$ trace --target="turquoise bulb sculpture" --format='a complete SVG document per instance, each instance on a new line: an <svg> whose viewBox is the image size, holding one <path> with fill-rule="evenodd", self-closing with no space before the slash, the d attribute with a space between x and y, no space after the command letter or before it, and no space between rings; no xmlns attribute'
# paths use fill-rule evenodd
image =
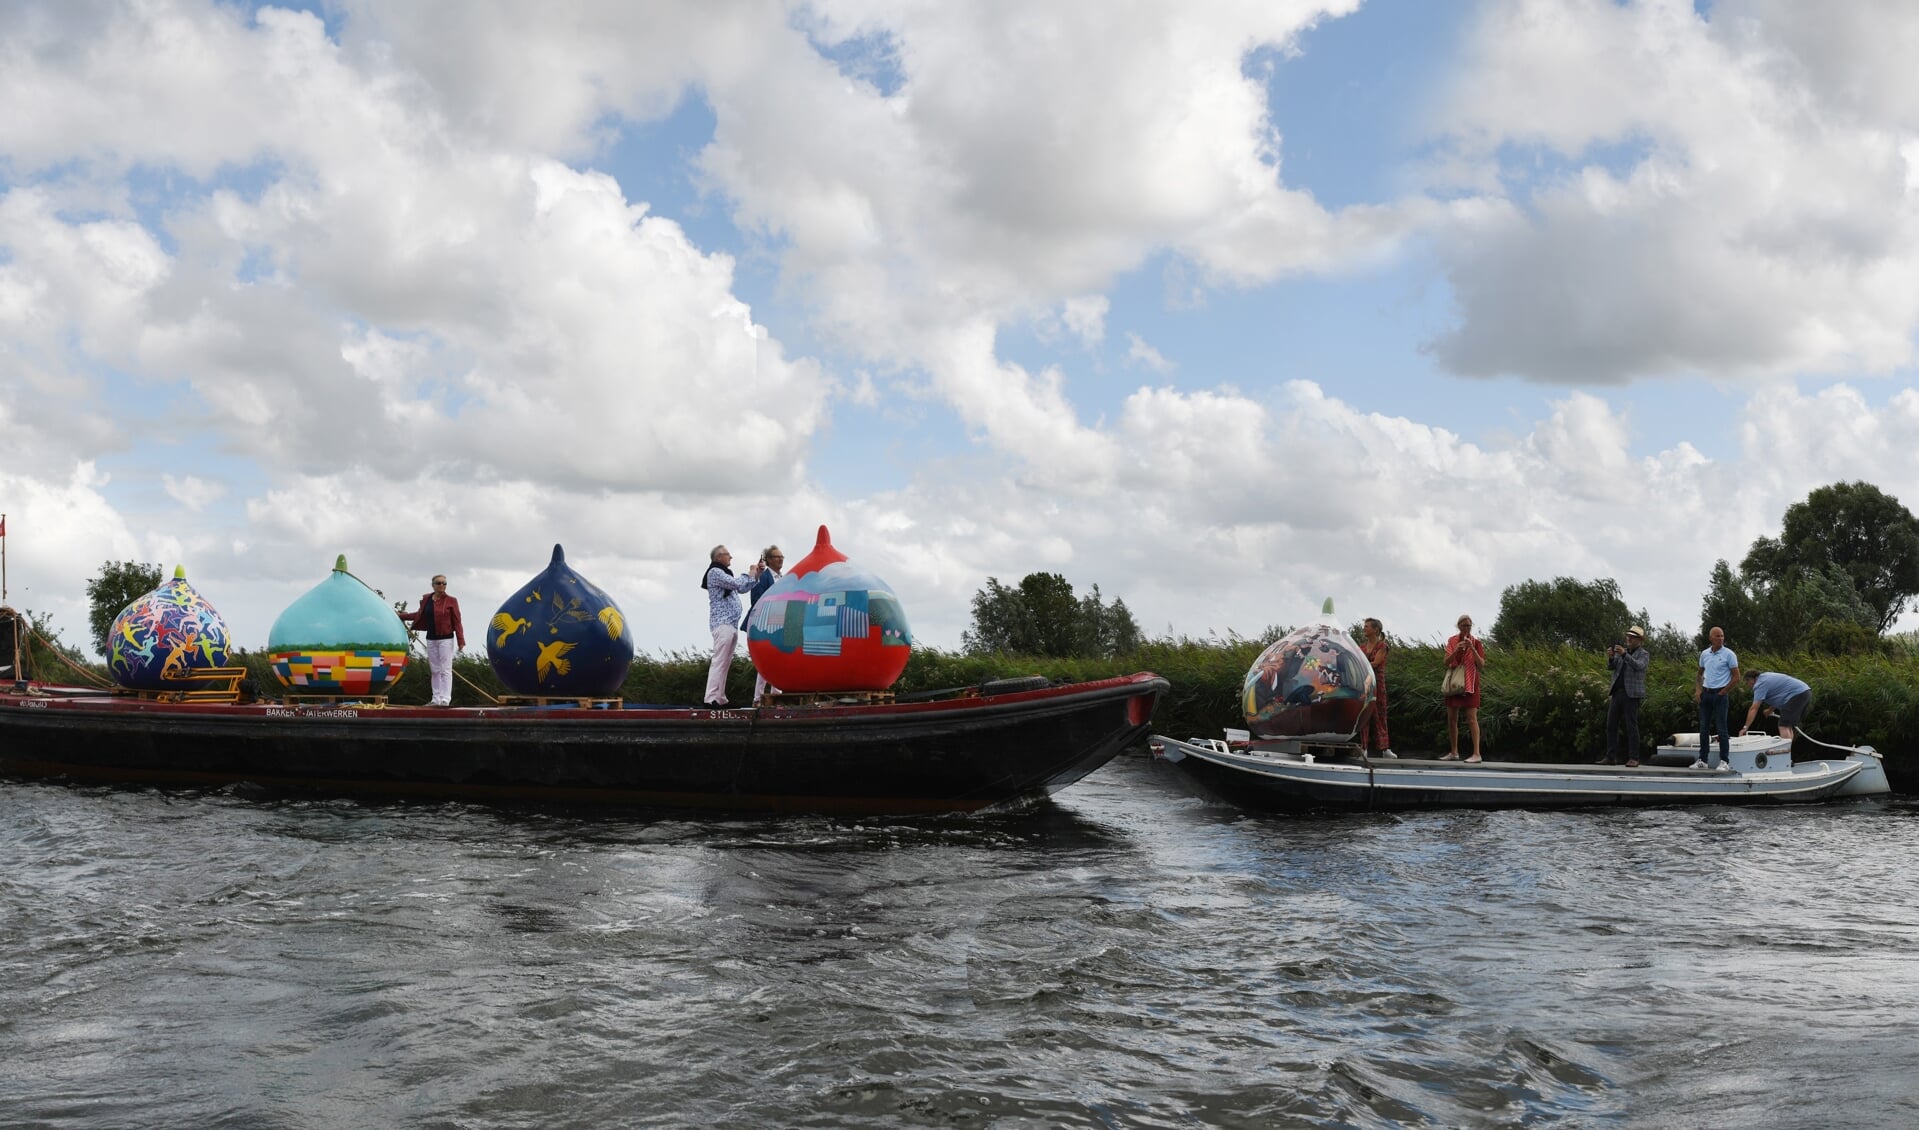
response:
<svg viewBox="0 0 1919 1130"><path fill-rule="evenodd" d="M348 571L346 559L342 554L328 577L288 606L276 619L269 633L267 648L272 672L281 685L309 694L356 695L382 695L405 671L409 654L408 630L381 596Z"/></svg>

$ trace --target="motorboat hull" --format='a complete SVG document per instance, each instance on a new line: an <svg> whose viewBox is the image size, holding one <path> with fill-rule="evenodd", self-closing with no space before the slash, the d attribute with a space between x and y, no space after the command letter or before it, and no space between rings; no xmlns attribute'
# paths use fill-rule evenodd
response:
<svg viewBox="0 0 1919 1130"><path fill-rule="evenodd" d="M1309 747L1279 743L1230 743L1214 739L1177 740L1156 735L1149 742L1155 753L1237 800L1263 807L1386 810L1432 808L1536 808L1696 804L1808 803L1842 796L1850 783L1867 795L1874 772L1883 791L1884 776L1876 756L1865 752L1853 758L1792 763L1788 743L1775 740L1770 749L1736 754L1727 770L1707 770L1651 765L1574 765L1489 761L1478 763L1404 758L1374 761L1337 747Z"/></svg>
<svg viewBox="0 0 1919 1130"><path fill-rule="evenodd" d="M1836 798L1890 794L1891 789L1881 756L1870 746L1849 747L1821 742L1802 732L1800 736L1808 745L1832 751L1842 759L1859 762L1862 767L1835 793ZM1790 757L1791 744L1767 733L1730 736L1726 758L1740 772L1777 767L1772 763L1781 756ZM1710 743L1703 749L1695 736L1689 733L1674 734L1669 741L1658 746L1649 760L1651 764L1686 767L1701 759L1719 761L1716 742Z"/></svg>

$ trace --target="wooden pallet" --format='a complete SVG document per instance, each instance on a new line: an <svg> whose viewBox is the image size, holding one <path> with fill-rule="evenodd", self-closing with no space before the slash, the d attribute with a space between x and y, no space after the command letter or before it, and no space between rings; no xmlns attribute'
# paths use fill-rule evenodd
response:
<svg viewBox="0 0 1919 1130"><path fill-rule="evenodd" d="M188 690L168 690L164 691L136 690L132 692L139 698L162 703L196 702L237 703L240 698L239 684L252 674L246 667L211 667L192 669L184 677L193 682L207 685Z"/></svg>
<svg viewBox="0 0 1919 1130"><path fill-rule="evenodd" d="M599 708L612 709L620 709L623 704L623 698L603 698L582 696L500 695L496 700L503 705L528 705L545 706L568 705L583 709Z"/></svg>
<svg viewBox="0 0 1919 1130"><path fill-rule="evenodd" d="M895 703L895 693L890 691L858 691L790 693L770 692L763 697L758 705L768 707L844 706L889 705Z"/></svg>

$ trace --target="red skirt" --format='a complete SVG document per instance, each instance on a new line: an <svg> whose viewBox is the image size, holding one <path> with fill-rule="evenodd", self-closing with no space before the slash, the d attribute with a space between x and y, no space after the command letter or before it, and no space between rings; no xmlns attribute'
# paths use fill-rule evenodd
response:
<svg viewBox="0 0 1919 1130"><path fill-rule="evenodd" d="M1443 704L1450 708L1464 708L1477 709L1481 704L1481 695L1477 692L1469 694L1443 696Z"/></svg>

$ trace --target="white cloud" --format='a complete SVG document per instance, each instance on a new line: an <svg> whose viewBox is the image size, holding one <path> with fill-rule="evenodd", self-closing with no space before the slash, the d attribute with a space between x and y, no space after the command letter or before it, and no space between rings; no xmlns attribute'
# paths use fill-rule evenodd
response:
<svg viewBox="0 0 1919 1130"><path fill-rule="evenodd" d="M1064 394L1062 373L1051 368L1035 374L1016 364L999 360L994 353L994 327L982 321L956 328L935 341L927 356L935 386L964 423L990 439L994 446L1022 457L1034 481L1062 485L1102 480L1113 473L1124 455L1112 437L1080 422L1075 408Z"/></svg>
<svg viewBox="0 0 1919 1130"><path fill-rule="evenodd" d="M1110 301L1104 295L1085 295L1067 299L1063 304L1060 319L1067 329L1076 336L1089 348L1095 346L1104 338L1106 317L1110 309Z"/></svg>
<svg viewBox="0 0 1919 1130"><path fill-rule="evenodd" d="M778 236L789 282L810 296L833 339L874 360L932 372L936 388L998 448L1037 452L1028 420L1061 415L1047 383L1004 365L998 399L1033 398L1026 406L979 412L957 398L980 394L977 327L1060 308L1062 323L1088 343L1102 336L1108 283L1167 249L1195 264L1200 277L1235 284L1348 265L1379 253L1432 210L1423 203L1329 211L1282 183L1264 87L1244 64L1256 48L1290 49L1300 31L1354 9L1355 0L1276 4L1250 1L1205 8L1138 2L1121 11L1000 5L736 5L575 6L554 15L501 5L477 20L466 7L351 5L339 51L310 19L263 15L257 32L230 21L203 35L218 50L234 39L269 61L263 74L237 73L313 125L290 140L236 127L231 160L292 159L296 169L256 203L223 198L216 209L223 247L259 250L303 289L381 326L431 334L442 366L470 367L450 393L494 399L501 379L534 386L575 363L593 341L511 321L544 294L619 294L601 278L565 277L581 263L519 253L499 233L525 230L526 180L546 177L519 152L589 153L608 115L659 117L696 84L717 113L716 137L700 161L710 184L730 198L737 222ZM821 383L801 369L752 380L701 366L697 356L661 366L751 387L745 402L771 406L710 447L766 451L766 468L800 466L796 446L818 426ZM666 457L649 466L584 444L564 460L582 482L704 464L675 444L689 421L649 412ZM258 359L235 323L200 313L154 343ZM241 427L279 429L297 414L236 373L221 388ZM884 90L814 48L867 39L883 43L900 82ZM338 311L248 311L244 322L283 342L332 328ZM344 430L390 450L392 430L332 418L292 438L296 451ZM352 379L319 359L338 355L303 340L300 384L333 388ZM634 236L605 240L606 260L670 227L641 220ZM507 404L515 420L540 419L543 404ZM196 21L149 19L187 36ZM602 237L622 221L608 213L592 229ZM658 323L684 326L684 311L667 308ZM524 295L488 284L524 278ZM100 116L83 106L71 116L83 125ZM310 312L318 324L305 330L288 322ZM564 328L605 322L591 311ZM599 353L645 350L610 342Z"/></svg>
<svg viewBox="0 0 1919 1130"><path fill-rule="evenodd" d="M182 3L143 5L110 24L86 52L59 49L56 20L15 41L17 93L35 103L66 91L55 117L75 134L64 151L39 124L0 138L28 168L80 154L110 164L170 160L195 172L220 163L264 164L276 171L254 197L223 189L187 198L167 221L179 249L172 255L131 219L64 220L58 195L94 191L86 182L10 191L0 202L0 242L12 255L0 280L0 318L34 330L49 356L73 323L88 354L152 380L189 382L235 449L309 470L362 461L395 472L427 461L466 467L471 474L538 475L578 490L637 484L732 491L741 479L790 478L804 471L807 441L824 417L827 382L812 362L791 361L732 293L732 261L694 248L678 225L625 200L613 180L449 129L416 77L388 54L347 55L312 17L263 9L254 28L231 12ZM197 117L210 102L276 106L273 118L228 120L211 133ZM189 84L178 73L198 59L206 66Z"/></svg>
<svg viewBox="0 0 1919 1130"><path fill-rule="evenodd" d="M212 482L193 475L175 476L171 474L162 474L162 481L166 494L190 510L199 511L226 495L227 489L224 484Z"/></svg>
<svg viewBox="0 0 1919 1130"><path fill-rule="evenodd" d="M137 534L101 493L106 479L91 463L83 462L57 470L0 465L0 511L6 514L8 605L50 617L62 641L89 651L83 579L96 575L103 560L144 560L167 547L162 539ZM1 419L10 439L20 433Z"/></svg>
<svg viewBox="0 0 1919 1130"><path fill-rule="evenodd" d="M1146 368L1157 374L1166 374L1172 372L1177 366L1136 333L1131 332L1127 334L1128 344L1127 358L1129 363Z"/></svg>
<svg viewBox="0 0 1919 1130"><path fill-rule="evenodd" d="M1060 6L830 3L813 6L815 36L834 44L866 39L886 42L900 80L890 91L841 74L813 51L786 44L706 87L718 115L717 136L702 161L713 182L733 200L739 221L783 238L786 270L818 296L819 315L853 349L939 371L972 363L947 351L979 322L1030 316L1101 290L1154 255L1169 250L1219 282L1246 283L1302 271L1347 267L1385 249L1429 209L1423 204L1330 211L1282 183L1262 85L1245 70L1247 55L1260 46L1288 46L1303 29L1354 6L1343 3ZM1025 432L1000 433L989 421L984 438L1007 450L1031 449ZM1016 378L1003 395L1028 393Z"/></svg>
<svg viewBox="0 0 1919 1130"><path fill-rule="evenodd" d="M1919 41L1919 8L1834 9L1766 2L1720 2L1703 18L1688 0L1498 0L1483 11L1439 121L1463 180L1480 186L1503 180L1513 200L1511 207L1461 209L1437 239L1459 306L1459 324L1435 344L1442 362L1469 375L1514 374L1541 380L1615 382L1646 374L1779 375L1800 372L1884 372L1911 363L1919 312L1919 195L1912 191L1907 153L1919 124L1910 59L1899 47Z"/></svg>
<svg viewBox="0 0 1919 1130"><path fill-rule="evenodd" d="M585 137L569 96L475 106L455 97L470 88L427 63L360 38L336 45L309 15L159 0L105 12L15 7L0 15L0 89L10 105L39 108L0 120L0 156L16 183L0 192L0 417L7 430L12 534L61 521L62 537L92 535L89 553L193 560L195 581L237 594L229 619L253 637L344 548L375 573L453 571L433 545L457 549L467 576L525 576L522 534L598 530L615 513L645 532L597 539L638 556L704 552L714 499L779 497L817 512L804 479L810 439L825 418L831 386L815 362L790 358L732 291L732 260L694 246L680 227L627 200L609 176L570 168L547 155ZM243 526L213 516L176 526L157 514L122 521L88 459L144 444L252 459L265 489L245 500ZM112 488L118 498L169 496L190 511L208 506L231 484L167 457L168 473ZM162 171L170 185L158 222L135 213L125 176L136 165ZM534 35L513 45L515 14L454 23L522 56L541 54ZM636 113L657 90L679 91L681 80L661 70L619 96ZM98 561L63 561L64 571L29 573L73 591ZM662 31L638 13L625 16L637 37ZM78 485L58 481L61 465L90 468ZM727 32L690 5L703 34ZM359 514L386 514L387 526L373 530ZM760 33L792 37L778 17ZM106 537L95 509L118 523Z"/></svg>
<svg viewBox="0 0 1919 1130"><path fill-rule="evenodd" d="M156 2L114 5L15 4L0 8L0 104L10 108L0 119L0 149L26 170L97 161L119 169L141 161L176 168L193 177L208 177L228 162L245 161L266 141L287 128L286 104L278 99L234 96L263 72L296 81L299 55L284 48L321 35L320 20L308 14L263 8L258 17L267 34L254 34L233 9L209 4Z"/></svg>
<svg viewBox="0 0 1919 1130"><path fill-rule="evenodd" d="M1634 457L1631 420L1596 397L1574 392L1510 440L1480 444L1401 416L1361 412L1309 382L1294 382L1269 399L1144 389L1129 399L1115 437L1139 459L1120 475L1063 495L1053 483L940 476L875 502L920 517L887 546L887 577L908 582L909 610L939 609L919 626L951 642L963 627L966 602L988 574L1007 581L1042 568L1124 598L1149 631L1255 631L1268 624L1301 622L1330 594L1344 616L1381 615L1395 632L1434 639L1464 610L1491 626L1502 588L1533 577L1616 578L1633 606L1691 631L1714 559L1740 560L1753 538L1775 530L1785 508L1827 482L1865 476L1912 504L1919 503L1919 473L1894 454L1919 442L1919 395L1900 393L1886 410L1868 411L1859 392L1844 387L1753 402L1741 412L1739 451L1728 460L1709 460L1687 443Z"/></svg>
<svg viewBox="0 0 1919 1130"><path fill-rule="evenodd" d="M89 352L112 353L130 348L146 296L169 277L170 261L153 236L137 224L123 219L66 220L59 215L60 201L47 188L17 187L0 194L0 244L9 254L0 264L0 323L11 341L45 356L57 353L68 336L77 337L79 346Z"/></svg>

